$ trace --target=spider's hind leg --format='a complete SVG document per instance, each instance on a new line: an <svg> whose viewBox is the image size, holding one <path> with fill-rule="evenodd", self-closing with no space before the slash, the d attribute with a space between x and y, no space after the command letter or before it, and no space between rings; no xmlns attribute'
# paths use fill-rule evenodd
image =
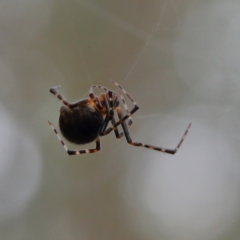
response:
<svg viewBox="0 0 240 240"><path fill-rule="evenodd" d="M123 120L123 115L121 110L118 106L117 111L118 115L121 122L122 127L124 132L124 134L128 143L133 146L143 147L158 151L165 153L171 154L173 155L177 152L184 140L188 132L191 125L191 123L189 124L180 141L175 149L171 149L159 147L154 146L137 142L133 142L130 136L127 125L125 121L121 121L122 118Z"/></svg>

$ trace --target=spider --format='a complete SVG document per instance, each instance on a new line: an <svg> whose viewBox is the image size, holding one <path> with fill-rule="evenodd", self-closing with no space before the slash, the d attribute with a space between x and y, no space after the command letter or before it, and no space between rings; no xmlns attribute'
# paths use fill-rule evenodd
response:
<svg viewBox="0 0 240 240"><path fill-rule="evenodd" d="M94 153L100 151L100 137L108 134L113 131L114 131L116 138L120 138L124 136L129 144L134 146L147 148L169 154L174 154L178 151L186 136L191 125L191 122L188 126L176 148L172 149L157 147L137 142L133 142L130 136L129 129L133 122L131 117L139 108L138 106L131 96L117 82L110 81L118 87L119 92L118 94L105 87L97 85L92 87L103 89L105 92L96 97L90 90L89 98L80 100L76 102L70 103L59 94L57 90L60 86L50 88L50 92L58 98L64 105L60 108L59 127L62 134L68 141L80 145L89 143L95 141L96 145L96 149L74 150L69 150L55 128L49 120L48 122L66 151L70 155L75 155L89 153ZM129 110L123 96L123 93L134 104L133 109ZM126 112L125 116L119 105L121 99ZM114 114L116 110L119 119L116 121ZM119 132L118 126L122 125L123 132ZM107 127L110 121L111 123L111 127Z"/></svg>

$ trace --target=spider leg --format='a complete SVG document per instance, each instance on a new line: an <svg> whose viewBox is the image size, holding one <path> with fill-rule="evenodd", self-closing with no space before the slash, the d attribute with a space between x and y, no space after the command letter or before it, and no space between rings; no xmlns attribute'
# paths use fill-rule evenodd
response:
<svg viewBox="0 0 240 240"><path fill-rule="evenodd" d="M123 103L124 107L127 112L128 115L129 113L130 115L130 111L129 111L126 103L123 97L122 93L124 93L130 100L134 105L134 109L136 106L139 110L139 108L134 100L121 85L116 82L115 82L112 80L110 80L110 82L116 85L120 90L119 93L121 94L119 94ZM129 128L133 123L131 116L131 114L129 117L128 125L127 123L128 127Z"/></svg>
<svg viewBox="0 0 240 240"><path fill-rule="evenodd" d="M116 129L116 127L123 123L127 124L125 122L126 118L127 119L135 113L139 108L136 104L132 110L123 117L123 115L121 112L121 116L122 118L119 117L119 121L114 124L113 127L111 127L105 131L106 133L105 135L111 132L111 131ZM115 108L118 109L120 109L120 107Z"/></svg>
<svg viewBox="0 0 240 240"><path fill-rule="evenodd" d="M122 91L120 90L119 89L119 94L122 102L127 113L128 114L129 114L129 110L127 105L123 97ZM127 123L128 129L133 123L133 121L130 115L129 119L128 124Z"/></svg>
<svg viewBox="0 0 240 240"><path fill-rule="evenodd" d="M111 132L106 131L107 126L110 120L113 126L116 122L114 116L113 106L112 97L112 91L109 90L108 94L109 98L109 100L106 94L104 98L106 108L107 110L107 116L105 118L102 128L100 132L100 136L104 136ZM117 126L114 130L116 138L121 138L123 136L123 132L119 133Z"/></svg>
<svg viewBox="0 0 240 240"><path fill-rule="evenodd" d="M111 82L117 86L117 87L121 89L121 90L131 101L134 105L135 106L137 106L136 102L134 100L127 92L122 86L112 80L109 81Z"/></svg>
<svg viewBox="0 0 240 240"><path fill-rule="evenodd" d="M65 143L64 142L61 138L57 131L54 127L50 121L48 121L49 124L57 136L57 137L63 146L63 147L68 154L71 155L76 155L88 153L94 153L99 151L100 149L100 139L99 137L95 140L96 144L96 148L94 149L76 150L69 150Z"/></svg>
<svg viewBox="0 0 240 240"><path fill-rule="evenodd" d="M66 100L60 93L58 93L57 89L58 89L62 86L55 86L50 89L50 92L54 95L65 105L70 108L72 108L76 107L79 103L84 101L85 103L89 103L91 100L89 102L89 99L84 99L86 100L81 99L78 101L71 103ZM99 108L99 109L101 108L101 104L99 99L97 98L95 98L95 102ZM89 95L91 99L93 100L94 96L91 92Z"/></svg>
<svg viewBox="0 0 240 240"><path fill-rule="evenodd" d="M116 138L120 138L124 135L122 131L119 135L119 133L118 128L115 128L114 130ZM114 116L111 122L112 124L113 126L116 122Z"/></svg>
<svg viewBox="0 0 240 240"><path fill-rule="evenodd" d="M129 112L129 111L125 101L123 97L122 92L128 96L133 103L135 103L132 97L130 97L124 89L117 83L111 80L109 80L121 89L122 90L118 92L121 94L119 94L123 103L124 107L128 114ZM95 86L91 86L93 87L102 89L108 92L109 93L110 101L110 106L113 107L112 102L112 91L109 89L100 85L93 85ZM133 122L130 116L129 118L128 127L130 127L131 126ZM111 93L111 97L110 95Z"/></svg>
<svg viewBox="0 0 240 240"><path fill-rule="evenodd" d="M54 95L64 104L69 107L73 104L69 103L66 99L64 99L60 93L58 93L57 89L58 89L62 86L54 86L56 87L52 87L50 90L50 92Z"/></svg>
<svg viewBox="0 0 240 240"><path fill-rule="evenodd" d="M175 149L171 149L159 147L154 146L137 142L133 142L130 136L126 122L120 120L127 142L131 145L139 147L143 147L158 151L174 155L178 150L183 142L188 132L191 125L191 123L189 124L180 141ZM121 110L118 106L117 109L116 108L119 118L119 119L123 119L123 115Z"/></svg>
<svg viewBox="0 0 240 240"><path fill-rule="evenodd" d="M90 93L89 96L95 103L100 111L101 110L103 109L103 107L100 100L99 101L99 97L97 97L92 93Z"/></svg>
<svg viewBox="0 0 240 240"><path fill-rule="evenodd" d="M102 89L108 92L108 91L112 91L111 90L107 88L100 85L93 85L95 86L91 86L93 87Z"/></svg>
<svg viewBox="0 0 240 240"><path fill-rule="evenodd" d="M102 129L99 134L101 136L105 136L111 132L112 131L106 131L107 126L109 122L109 119L106 119L109 117L106 117L104 121ZM116 138L120 138L123 137L124 133L123 135L123 132L119 133L118 128L114 128L114 131ZM114 123L116 122L114 116L111 121L112 125L116 124Z"/></svg>

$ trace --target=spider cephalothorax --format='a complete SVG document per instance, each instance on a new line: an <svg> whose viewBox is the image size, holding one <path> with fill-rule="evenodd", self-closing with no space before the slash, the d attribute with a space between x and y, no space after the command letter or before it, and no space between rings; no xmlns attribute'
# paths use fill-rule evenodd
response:
<svg viewBox="0 0 240 240"><path fill-rule="evenodd" d="M175 149L171 149L163 148L136 142L133 142L131 138L128 130L132 123L131 117L139 108L133 99L118 83L111 81L113 83L120 89L118 94L102 86L92 86L106 91L98 97L91 92L88 99L84 99L74 103L70 103L61 96L57 91L58 87L54 87L50 89L50 92L60 99L64 105L61 107L60 112L59 125L62 135L70 142L78 144L84 144L96 141L96 149L76 150L69 150L52 124L48 122L56 134L65 149L69 155L74 155L86 153L93 153L100 150L100 137L108 134L114 130L116 138L120 138L124 136L129 144L163 152L171 154L175 154L181 145L185 138L191 125L191 122L188 126L183 136ZM124 93L134 105L130 112L123 97ZM123 114L122 110L119 105L119 100L120 98L125 108L126 114ZM119 133L118 126L122 125L123 132ZM117 113L118 119L116 122L114 113ZM108 128L109 121L112 126Z"/></svg>

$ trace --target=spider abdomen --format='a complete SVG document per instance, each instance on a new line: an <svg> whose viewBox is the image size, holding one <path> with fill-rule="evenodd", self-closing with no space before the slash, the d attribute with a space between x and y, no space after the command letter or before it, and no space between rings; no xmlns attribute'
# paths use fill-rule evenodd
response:
<svg viewBox="0 0 240 240"><path fill-rule="evenodd" d="M86 105L82 106L77 106L71 109L63 105L60 110L59 124L60 128L62 134L67 140L76 144L86 144L91 142L95 140L99 135L100 130L103 123L103 117L101 113L90 105Z"/></svg>

